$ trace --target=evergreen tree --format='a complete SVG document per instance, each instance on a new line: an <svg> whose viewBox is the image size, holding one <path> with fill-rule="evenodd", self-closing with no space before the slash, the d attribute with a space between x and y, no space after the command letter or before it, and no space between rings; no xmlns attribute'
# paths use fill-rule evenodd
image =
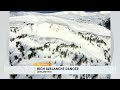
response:
<svg viewBox="0 0 120 90"><path fill-rule="evenodd" d="M17 60L18 58L17 54L16 56L15 54L14 59Z"/></svg>

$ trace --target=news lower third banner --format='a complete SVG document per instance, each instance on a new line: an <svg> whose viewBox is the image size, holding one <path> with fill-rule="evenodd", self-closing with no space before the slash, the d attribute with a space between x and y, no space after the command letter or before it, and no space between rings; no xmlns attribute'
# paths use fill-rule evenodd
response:
<svg viewBox="0 0 120 90"><path fill-rule="evenodd" d="M94 66L8 66L4 67L4 73L9 74L109 74L113 73L115 69L114 68L113 66L96 66L98 67Z"/></svg>

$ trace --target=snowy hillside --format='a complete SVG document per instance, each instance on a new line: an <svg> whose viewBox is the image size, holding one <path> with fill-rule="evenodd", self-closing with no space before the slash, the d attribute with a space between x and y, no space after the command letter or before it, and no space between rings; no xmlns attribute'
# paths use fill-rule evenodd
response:
<svg viewBox="0 0 120 90"><path fill-rule="evenodd" d="M106 21L109 17L110 19L110 12L104 13L106 12L80 12L76 11L72 12L66 11L62 11L64 12L48 13L46 14L34 12L11 12L10 17L10 45L9 54L10 52L9 61L11 66L30 66L37 62L50 62L55 66L101 66L110 65L111 63L111 51L110 53L111 47L111 31L107 29L104 25L103 21ZM63 75L60 77L65 78L67 77L72 78L79 77L80 79L80 76ZM32 75L35 77L40 77L43 75ZM53 76L49 75L48 74L47 78L53 78ZM91 75L88 77L92 77ZM106 74L105 77L107 77ZM100 74L99 77L101 76Z"/></svg>
<svg viewBox="0 0 120 90"><path fill-rule="evenodd" d="M22 12L24 11L19 12L15 11L17 12L12 12L10 13L10 17L18 16L31 15L45 15L43 16L48 15L52 16L50 15L54 16L53 15L57 17L61 17L65 19L74 20L72 21L80 22L89 23L96 24L104 26L107 26L105 25L106 21L108 21L110 18L110 11L104 11L96 12L92 12L78 11L65 11L53 13L39 13L39 11L37 12Z"/></svg>

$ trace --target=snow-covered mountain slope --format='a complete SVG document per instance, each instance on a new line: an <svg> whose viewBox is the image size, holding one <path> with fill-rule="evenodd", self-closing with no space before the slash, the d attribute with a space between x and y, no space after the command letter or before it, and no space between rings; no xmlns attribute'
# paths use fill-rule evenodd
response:
<svg viewBox="0 0 120 90"><path fill-rule="evenodd" d="M13 74L12 76L11 74L11 79L22 79L20 78L25 79L110 79L111 75L110 74L104 75L106 74L79 74L81 75L73 74L68 75L70 74L62 74L64 75L58 74L52 74L54 75L50 74L44 74L46 75L42 74L43 75L37 74L22 74L24 75L18 74Z"/></svg>
<svg viewBox="0 0 120 90"><path fill-rule="evenodd" d="M53 13L42 13L38 11L39 12L25 12L23 11L19 12L15 11L17 12L11 12L10 15L11 17L16 16L32 15L37 15L52 16L61 17L62 18L72 20L77 22L81 22L95 24L101 25L107 27L106 25L105 25L108 20L109 22L110 17L110 13L112 12L108 11L104 11L96 12L92 12L78 11L65 11Z"/></svg>
<svg viewBox="0 0 120 90"><path fill-rule="evenodd" d="M93 18L90 18L91 22L85 23L83 20L78 22L78 21L74 19L78 16L82 17L86 20L86 17L83 16L90 16L95 13L91 13L83 15L77 12L70 12L64 11L66 12L60 12L49 14L42 14L36 13L38 14L31 13L23 14L18 16L14 16L10 17L10 50L9 48L10 57L9 61L11 66L21 66L26 65L30 66L37 62L50 62L55 66L101 66L110 65L111 61L111 51L110 53L111 47L111 31L106 28L106 27L102 26L97 23L93 21L95 23L92 23ZM73 19L69 19L65 18L65 15L69 13L70 15ZM108 12L107 14L102 14L107 17L109 17ZM98 18L99 18L97 14L93 17ZM105 18L101 18L102 21Z"/></svg>

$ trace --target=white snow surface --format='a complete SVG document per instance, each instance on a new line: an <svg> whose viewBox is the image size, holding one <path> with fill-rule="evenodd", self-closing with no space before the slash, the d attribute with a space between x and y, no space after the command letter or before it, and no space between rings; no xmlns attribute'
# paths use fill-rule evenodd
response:
<svg viewBox="0 0 120 90"><path fill-rule="evenodd" d="M10 56L10 65L15 66L30 66L37 62L50 62L55 66L59 65L68 66L72 65L79 66L101 66L110 65L111 63L111 51L110 53L111 47L111 31L106 28L106 27L98 25L104 20L105 20L110 17L110 12L102 12L104 11L98 12L94 12L74 11L64 11L62 12L51 13L43 14L45 13L29 12L16 12L18 13L11 12L10 17L10 50L9 48ZM40 77L49 78L53 78L53 76L51 75L44 76L40 75L41 76L31 75L35 77L32 78ZM82 76L72 76L68 75L70 79L71 78L79 78ZM60 76L61 75L57 76L56 77L56 78L60 77L62 78L66 78L68 77L64 75ZM98 75L97 78L101 78L101 75ZM103 75L103 77L108 77L105 75ZM32 51L31 49L36 49ZM87 76L85 77L89 77L91 76Z"/></svg>

